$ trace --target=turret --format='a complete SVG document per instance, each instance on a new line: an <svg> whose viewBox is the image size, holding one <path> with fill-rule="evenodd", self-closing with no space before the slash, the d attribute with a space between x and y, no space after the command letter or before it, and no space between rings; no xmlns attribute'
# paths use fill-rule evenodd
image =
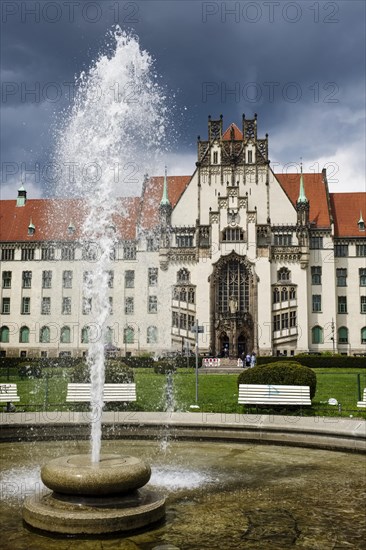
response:
<svg viewBox="0 0 366 550"><path fill-rule="evenodd" d="M27 199L27 192L23 185L21 185L21 186L18 190L18 194L16 204L17 207L21 207L25 206Z"/></svg>

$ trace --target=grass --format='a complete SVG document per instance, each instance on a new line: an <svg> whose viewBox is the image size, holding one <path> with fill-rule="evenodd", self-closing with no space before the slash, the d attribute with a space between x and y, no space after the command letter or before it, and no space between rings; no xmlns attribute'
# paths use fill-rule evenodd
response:
<svg viewBox="0 0 366 550"><path fill-rule="evenodd" d="M358 394L358 374L360 379L361 392L366 386L366 369L315 369L317 377L317 390L311 407L306 407L301 410L301 415L352 416L366 418L366 411L357 408ZM0 382L16 382L21 400L16 406L18 410L65 410L81 408L88 408L88 405L75 405L66 403L66 392L68 379L67 370L59 368L45 368L43 379L19 379L16 370L9 372L9 380L5 372L0 378ZM199 410L205 412L238 413L248 410L238 404L237 374L199 374L198 399ZM143 411L166 411L167 396L166 391L166 376L156 374L150 369L135 369L135 378L137 393L137 402L129 404L128 408ZM173 375L174 401L174 409L180 411L189 411L191 405L196 405L196 383L195 370L182 368ZM295 409L276 408L276 414L299 414ZM336 398L341 407L328 405L328 398ZM110 404L108 408L116 408L122 405ZM261 412L269 412L265 408Z"/></svg>

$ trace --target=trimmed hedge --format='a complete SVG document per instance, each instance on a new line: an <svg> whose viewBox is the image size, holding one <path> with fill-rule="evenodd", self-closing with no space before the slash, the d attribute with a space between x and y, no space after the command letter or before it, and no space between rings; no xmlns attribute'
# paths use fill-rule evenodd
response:
<svg viewBox="0 0 366 550"><path fill-rule="evenodd" d="M105 367L105 383L129 383L134 382L134 373L132 369L120 361L114 360L107 360ZM90 371L86 362L80 362L73 367L70 373L70 381L73 383L86 383L90 382Z"/></svg>
<svg viewBox="0 0 366 550"><path fill-rule="evenodd" d="M154 372L157 374L162 374L166 375L167 374L176 372L176 368L174 362L175 361L167 360L165 361L161 361L155 362L154 367Z"/></svg>
<svg viewBox="0 0 366 550"><path fill-rule="evenodd" d="M312 399L315 395L316 389L316 374L309 368L294 361L290 362L291 361L285 362L279 361L274 363L265 365L258 365L254 368L248 369L241 373L238 378L238 384L255 384L288 385L310 386L310 396Z"/></svg>
<svg viewBox="0 0 366 550"><path fill-rule="evenodd" d="M297 362L305 366L316 369L317 368L353 368L357 369L362 368L366 368L366 357L357 357L334 355L336 356L328 355L319 356L313 355L297 355L293 357L275 357L269 356L257 357L257 365L271 364L279 362Z"/></svg>

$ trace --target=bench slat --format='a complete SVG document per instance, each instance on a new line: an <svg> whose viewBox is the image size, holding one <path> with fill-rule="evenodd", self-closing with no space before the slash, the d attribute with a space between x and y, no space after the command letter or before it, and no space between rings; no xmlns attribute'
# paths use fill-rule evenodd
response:
<svg viewBox="0 0 366 550"><path fill-rule="evenodd" d="M357 407L364 408L366 408L366 387L363 392L363 400L358 402L357 403Z"/></svg>
<svg viewBox="0 0 366 550"><path fill-rule="evenodd" d="M104 384L103 399L105 402L112 401L118 401L122 402L131 401L129 402L136 401L136 384L132 383L128 384ZM89 402L91 398L91 383L82 384L74 383L68 383L66 402Z"/></svg>
<svg viewBox="0 0 366 550"><path fill-rule="evenodd" d="M310 392L310 386L276 385L265 385L239 384L239 393L238 404L270 404L311 405Z"/></svg>
<svg viewBox="0 0 366 550"><path fill-rule="evenodd" d="M1 385L0 383L0 402L19 402L20 398L17 393L17 385L15 384L6 384L2 383Z"/></svg>

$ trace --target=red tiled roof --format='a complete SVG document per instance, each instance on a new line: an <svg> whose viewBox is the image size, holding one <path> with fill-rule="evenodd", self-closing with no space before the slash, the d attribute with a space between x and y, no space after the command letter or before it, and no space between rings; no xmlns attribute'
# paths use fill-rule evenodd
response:
<svg viewBox="0 0 366 550"><path fill-rule="evenodd" d="M331 207L334 220L334 226L335 236L340 237L366 237L365 231L360 231L357 222L359 221L361 212L364 220L366 219L366 193L358 192L348 193L330 193L330 199Z"/></svg>
<svg viewBox="0 0 366 550"><path fill-rule="evenodd" d="M310 222L314 222L317 227L321 228L330 227L330 219L327 194L327 187L323 179L322 173L307 173L303 175L305 194L310 204L309 218ZM300 183L300 174L294 173L290 173L288 174L275 174L275 176L281 185L287 195L295 207L299 195Z"/></svg>
<svg viewBox="0 0 366 550"><path fill-rule="evenodd" d="M159 223L159 207L163 193L164 176L160 176L158 177L152 177L146 182L141 201L141 209L139 219L139 224L142 229L151 229ZM174 208L180 197L186 188L192 176L167 176L168 192L168 197L172 207Z"/></svg>
<svg viewBox="0 0 366 550"><path fill-rule="evenodd" d="M31 199L26 201L25 206L16 207L16 200L10 200L0 201L0 242L12 242L17 241L28 242L52 240L73 241L81 238L81 228L86 215L85 202L81 199ZM114 218L117 234L123 239L134 239L136 234L136 226L140 197L118 198L119 212ZM31 221L35 228L34 236L28 235L28 227ZM70 222L75 228L75 232L69 235L68 228Z"/></svg>
<svg viewBox="0 0 366 550"><path fill-rule="evenodd" d="M222 136L222 140L227 141L227 140L231 140L231 136L232 130L233 128L234 136L234 140L243 140L243 135L241 131L236 125L235 123L232 123L227 129Z"/></svg>

